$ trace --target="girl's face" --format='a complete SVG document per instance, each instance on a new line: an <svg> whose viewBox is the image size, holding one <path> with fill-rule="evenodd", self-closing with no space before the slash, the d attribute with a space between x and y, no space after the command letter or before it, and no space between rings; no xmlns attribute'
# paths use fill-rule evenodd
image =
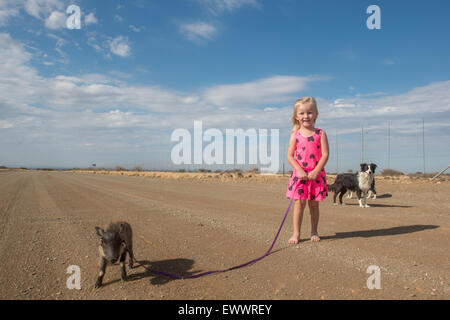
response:
<svg viewBox="0 0 450 320"><path fill-rule="evenodd" d="M313 128L318 115L317 114L310 104L306 103L300 105L297 109L296 118L300 123L302 127L309 128Z"/></svg>

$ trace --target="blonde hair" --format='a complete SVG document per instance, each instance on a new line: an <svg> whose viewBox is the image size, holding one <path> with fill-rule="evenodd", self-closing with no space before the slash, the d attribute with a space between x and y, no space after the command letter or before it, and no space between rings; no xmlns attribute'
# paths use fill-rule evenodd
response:
<svg viewBox="0 0 450 320"><path fill-rule="evenodd" d="M292 132L299 130L301 126L300 121L296 119L297 111L300 106L304 104L309 104L313 110L316 114L316 116L318 115L318 111L317 104L315 98L311 97L303 97L295 101L294 106L293 114L291 120L292 118L293 127Z"/></svg>

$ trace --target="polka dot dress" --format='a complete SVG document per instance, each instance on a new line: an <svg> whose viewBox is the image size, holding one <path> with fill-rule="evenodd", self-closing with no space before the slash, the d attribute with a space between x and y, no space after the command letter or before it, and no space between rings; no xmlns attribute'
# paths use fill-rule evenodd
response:
<svg viewBox="0 0 450 320"><path fill-rule="evenodd" d="M293 195L294 200L308 200L321 201L325 199L328 193L326 178L326 174L324 169L320 172L315 180L301 180L299 183L296 170L294 169L289 181L286 193L286 197L291 199ZM295 133L296 140L294 156L297 162L300 166L307 174L313 170L317 165L322 156L321 143L321 129L315 129L315 133L310 137L303 137L298 130ZM294 189L296 190L292 195Z"/></svg>

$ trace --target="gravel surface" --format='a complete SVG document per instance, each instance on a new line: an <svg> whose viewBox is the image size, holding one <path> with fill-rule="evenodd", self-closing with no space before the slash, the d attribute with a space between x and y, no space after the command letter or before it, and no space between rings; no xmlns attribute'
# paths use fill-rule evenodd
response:
<svg viewBox="0 0 450 320"><path fill-rule="evenodd" d="M307 299L450 299L450 183L422 181L404 182L384 180L377 181L378 199L368 201L370 208L359 208L356 199L345 199L347 206L332 206L332 194L320 205L319 243L309 242L309 212L305 212L302 229L302 241L296 246L287 243L292 231L292 217L291 213L271 254L262 260L245 268L195 279L175 280L149 273L142 266L128 270L129 281L120 281L120 265L108 266L101 289L94 289L98 268L98 241L94 226L106 227L113 220L125 220L133 226L135 255L138 260L154 269L182 275L230 267L259 257L269 248L289 203L284 194L288 178L266 182L251 182L181 179L182 180L85 173L5 170L0 172L0 299ZM68 289L66 282L72 274L66 272L70 265L79 266L81 273L81 289ZM373 274L365 272L371 264L380 267L381 289L368 289L367 280Z"/></svg>

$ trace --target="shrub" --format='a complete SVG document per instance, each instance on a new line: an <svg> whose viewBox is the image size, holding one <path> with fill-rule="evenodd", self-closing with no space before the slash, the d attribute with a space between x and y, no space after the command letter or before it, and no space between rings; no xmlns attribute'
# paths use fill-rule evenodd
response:
<svg viewBox="0 0 450 320"><path fill-rule="evenodd" d="M382 176L398 176L403 175L405 174L400 171L399 171L392 169L384 169L381 173Z"/></svg>

